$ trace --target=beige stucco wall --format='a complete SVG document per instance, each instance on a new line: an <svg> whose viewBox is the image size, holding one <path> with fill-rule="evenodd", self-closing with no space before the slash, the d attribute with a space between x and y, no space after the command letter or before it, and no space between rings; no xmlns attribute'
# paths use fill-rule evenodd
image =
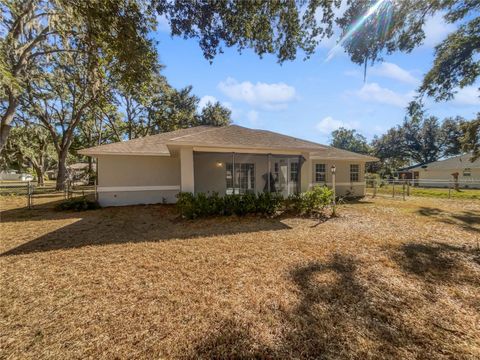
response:
<svg viewBox="0 0 480 360"><path fill-rule="evenodd" d="M192 167L192 163L188 161L181 167L182 151L171 157L157 156L133 156L103 155L98 157L98 179L99 201L102 206L157 203L166 202L171 203L176 201L176 195L180 191L183 177L183 185L193 181L195 193L215 191L222 195L226 193L226 163L232 161L232 154L226 153L214 153L190 152L191 148L188 152L184 152L183 158L189 160L192 154L193 164L193 173L181 175L182 169L187 173ZM337 195L342 196L348 195L357 196L363 196L365 190L364 179L365 163L352 161L326 161L311 159L304 153L305 161L301 169L301 191L306 191L314 185L314 176L315 164L320 163L325 164L327 185L331 186L331 165L336 164L336 170ZM255 163L255 192L264 192L265 180L263 176L267 173L268 165L268 156L264 154L235 154L235 161L239 163ZM350 183L350 164L360 164L359 182Z"/></svg>
<svg viewBox="0 0 480 360"><path fill-rule="evenodd" d="M455 172L459 172L459 181L461 186L467 185L471 188L480 188L480 169L476 168L471 168L471 176L463 176L464 169L448 169L442 170L428 169L424 169L414 170L412 171L418 171L419 173L420 184L425 186L438 187L448 187L449 183L453 181L453 177L451 174Z"/></svg>
<svg viewBox="0 0 480 360"><path fill-rule="evenodd" d="M100 205L105 206L127 205L134 204L148 204L164 202L175 202L180 186L180 161L178 157L149 156L132 156L106 155L97 157L98 167L98 193ZM173 188L178 187L178 190Z"/></svg>
<svg viewBox="0 0 480 360"><path fill-rule="evenodd" d="M324 183L315 183L315 164L325 164L326 176L326 183L330 188L332 185L332 179L331 168L334 164L336 168L336 192L338 196L365 196L365 162L361 162L352 160L330 160L312 159L310 162L310 178L309 187L317 185L324 185ZM350 164L355 164L359 165L359 182L350 182Z"/></svg>

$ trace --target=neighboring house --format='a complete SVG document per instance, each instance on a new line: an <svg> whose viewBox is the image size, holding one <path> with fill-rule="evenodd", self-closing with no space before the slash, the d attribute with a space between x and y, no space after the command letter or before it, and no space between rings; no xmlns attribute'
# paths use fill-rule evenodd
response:
<svg viewBox="0 0 480 360"><path fill-rule="evenodd" d="M447 187L452 186L454 179L453 174L458 174L458 182L460 187L475 188L480 188L480 158L471 163L472 154L465 154L438 161L411 166L398 171L400 177L404 176L405 179L413 179L414 184L417 185L432 187Z"/></svg>
<svg viewBox="0 0 480 360"><path fill-rule="evenodd" d="M89 163L75 163L67 166L67 172L70 178L74 180L84 180L88 179L88 173ZM57 178L57 174L58 170L57 169L53 169L46 172L49 180L54 180ZM93 162L92 167L93 172L97 171L96 170L96 164Z"/></svg>
<svg viewBox="0 0 480 360"><path fill-rule="evenodd" d="M0 180L5 181L23 181L21 182L27 181L31 181L35 178L32 175L24 173L19 173L15 170L6 170L4 171L0 171Z"/></svg>
<svg viewBox="0 0 480 360"><path fill-rule="evenodd" d="M98 172L98 185L97 189L99 201L102 206L156 203L165 202L172 203L176 201L176 196L179 192L233 194L256 193L266 191L274 191L286 195L308 190L315 184L331 186L332 179L331 166L336 165L336 189L338 195L364 196L365 190L365 163L378 160L373 157L358 154L268 131L251 129L233 125L221 127L201 126L80 150L80 154L97 158Z"/></svg>

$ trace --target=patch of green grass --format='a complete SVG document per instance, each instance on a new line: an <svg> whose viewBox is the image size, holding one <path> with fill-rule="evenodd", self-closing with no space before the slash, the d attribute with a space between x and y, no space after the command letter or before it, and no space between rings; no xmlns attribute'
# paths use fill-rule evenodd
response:
<svg viewBox="0 0 480 360"><path fill-rule="evenodd" d="M480 189L462 189L458 191L451 189L449 194L449 188L420 188L410 187L410 196L419 196L439 198L450 198L463 199L480 200ZM392 195L392 186L384 186L376 189L378 194ZM395 187L395 196L402 196L403 192L403 189L401 185ZM368 189L368 193L373 193L373 189Z"/></svg>

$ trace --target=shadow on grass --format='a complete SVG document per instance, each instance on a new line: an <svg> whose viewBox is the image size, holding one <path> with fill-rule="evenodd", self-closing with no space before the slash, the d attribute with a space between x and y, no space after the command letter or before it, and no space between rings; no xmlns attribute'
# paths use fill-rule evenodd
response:
<svg viewBox="0 0 480 360"><path fill-rule="evenodd" d="M273 231L291 229L279 219L271 219L255 217L238 218L234 217L213 218L191 221L179 220L172 205L155 205L116 207L106 208L81 212L61 211L53 211L51 206L47 208L42 204L32 210L24 209L7 210L1 213L1 220L7 222L18 222L21 227L21 221L39 221L39 227L42 221L70 220L74 222L7 251L0 256L6 256L56 250L80 248L85 246L145 242L153 242L177 239L188 239L264 231Z"/></svg>
<svg viewBox="0 0 480 360"><path fill-rule="evenodd" d="M427 207L422 207L416 212L423 216L434 218L439 221L447 224L458 225L467 230L473 232L480 232L480 213L471 211L464 211L457 213L450 212L442 210L437 208Z"/></svg>
<svg viewBox="0 0 480 360"><path fill-rule="evenodd" d="M433 283L452 283L459 284L476 285L480 286L480 280L479 276L467 268L471 265L480 265L480 251L474 243L469 246L457 246L436 242L427 244L417 243L407 243L400 247L393 255L393 259L405 272L416 275L426 282Z"/></svg>
<svg viewBox="0 0 480 360"><path fill-rule="evenodd" d="M442 314L432 298L409 287L400 289L374 276L362 274L364 264L353 257L336 254L327 262L314 262L296 267L289 273L289 278L298 290L298 304L290 310L275 310L280 317L282 333L275 345L266 346L253 336L247 325L228 319L218 324L217 329L208 336L199 337L198 341L194 342L189 352L189 358L286 358L309 359L355 358L403 358L407 356L422 358L432 358L457 356L455 344L463 341L465 334L454 329L461 320L452 314ZM455 247L451 248L447 245L436 250L429 250L411 245L401 249L407 259L417 258L416 253L429 253L430 260L428 268L433 267L446 271L461 271L459 267L440 256L441 252L462 251ZM418 271L412 263L407 263L403 270L407 272ZM425 306L434 309L429 315L422 310ZM470 285L479 283L471 278ZM465 280L457 276L456 281L461 282ZM425 269L420 269L419 274L424 273ZM425 283L425 290L430 285Z"/></svg>
<svg viewBox="0 0 480 360"><path fill-rule="evenodd" d="M278 346L266 347L258 343L244 326L240 326L233 321L226 321L220 329L207 338L201 338L193 347L190 358L297 358L305 359L360 358L368 358L374 354L383 358L400 358L403 348L415 346L428 348L432 346L431 339L422 338L422 329L418 331L403 321L399 314L416 306L395 296L389 296L388 291L380 284L373 282L366 284L358 279L357 272L363 265L353 258L336 254L326 263L315 262L295 268L290 272L290 278L299 291L299 303L290 311L282 311L281 316L284 332ZM364 346L370 342L370 347Z"/></svg>

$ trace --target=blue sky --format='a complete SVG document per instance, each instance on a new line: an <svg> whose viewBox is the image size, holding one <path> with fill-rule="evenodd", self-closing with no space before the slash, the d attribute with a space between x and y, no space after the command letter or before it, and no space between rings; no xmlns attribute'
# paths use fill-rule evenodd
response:
<svg viewBox="0 0 480 360"><path fill-rule="evenodd" d="M356 129L370 140L375 134L381 134L391 127L402 122L405 114L405 105L413 97L421 77L431 66L433 59L433 47L455 28L451 25L446 25L439 15L427 21L425 44L409 54L397 53L384 57L384 62L368 69L367 80L364 84L362 68L350 62L347 56L341 52L326 63L327 52L335 45L336 37L320 45L314 56L305 61L300 57L295 61L278 64L274 56L266 56L261 59L249 49L240 54L234 49L224 49L224 53L217 56L211 65L204 57L196 41L170 37L167 26L161 25L155 36L161 61L166 67L163 73L174 87L193 86L193 93L201 98L201 105L216 99L231 109L234 123L248 127L266 129L322 143L329 143L331 131L340 126ZM446 103L427 102L427 108L430 114L443 118L458 115L471 119L480 109L477 86L460 91L454 100Z"/></svg>

